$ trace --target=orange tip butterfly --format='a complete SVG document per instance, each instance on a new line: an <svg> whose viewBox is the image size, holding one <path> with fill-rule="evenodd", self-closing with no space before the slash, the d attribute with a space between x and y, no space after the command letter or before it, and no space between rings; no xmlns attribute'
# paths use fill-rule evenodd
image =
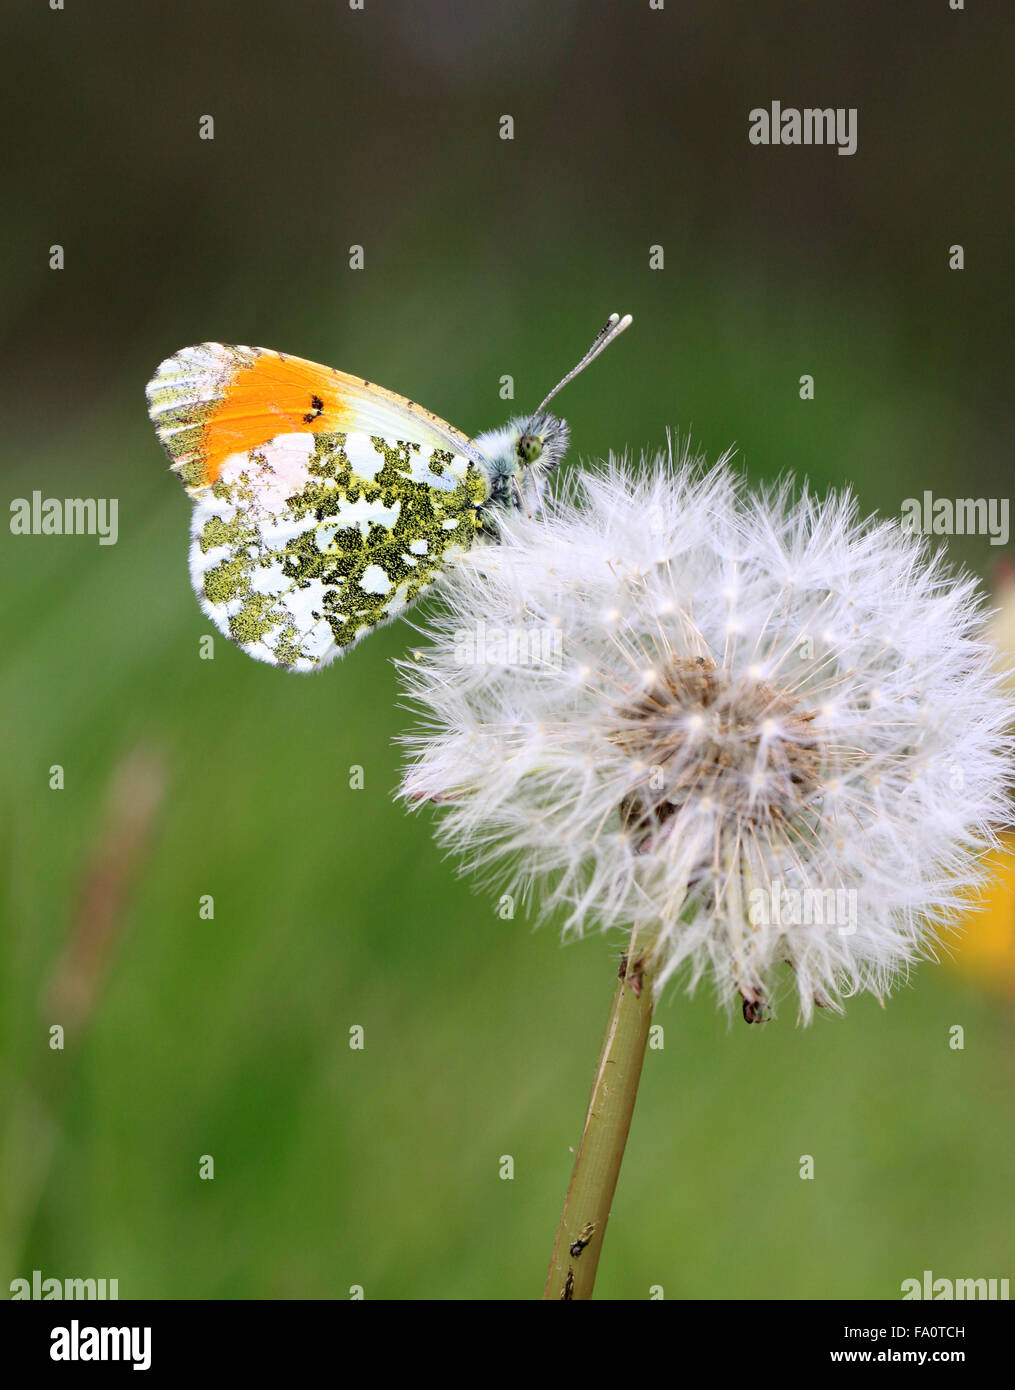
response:
<svg viewBox="0 0 1015 1390"><path fill-rule="evenodd" d="M220 630L255 658L302 673L326 666L379 624L394 619L440 578L459 553L497 532L497 513L511 507L538 508L545 481L567 452L568 424L544 411L555 395L628 327L632 317L612 314L583 357L532 413L473 439L409 399L332 368L266 349L210 343L185 348L162 362L147 387L148 411L170 460L194 503L190 553L191 580L203 609Z"/></svg>

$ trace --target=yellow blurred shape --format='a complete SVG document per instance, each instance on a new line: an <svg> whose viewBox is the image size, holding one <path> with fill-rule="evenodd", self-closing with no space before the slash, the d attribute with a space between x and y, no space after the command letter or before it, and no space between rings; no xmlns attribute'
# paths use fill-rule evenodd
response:
<svg viewBox="0 0 1015 1390"><path fill-rule="evenodd" d="M975 908L971 910L964 924L961 938L955 948L952 962L956 969L980 982L1005 992L1015 990L1015 832L1004 832L1001 837L1003 846L987 855L986 866L992 878Z"/></svg>

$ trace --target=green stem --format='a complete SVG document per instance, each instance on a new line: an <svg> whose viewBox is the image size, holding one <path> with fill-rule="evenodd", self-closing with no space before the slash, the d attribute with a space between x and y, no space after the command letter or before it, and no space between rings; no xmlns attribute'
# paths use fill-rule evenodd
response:
<svg viewBox="0 0 1015 1390"><path fill-rule="evenodd" d="M580 1144L557 1233L543 1298L547 1300L591 1299L600 1254L631 1121L650 1028L653 1006L652 987L645 961L639 957L634 936L623 960L606 1030Z"/></svg>

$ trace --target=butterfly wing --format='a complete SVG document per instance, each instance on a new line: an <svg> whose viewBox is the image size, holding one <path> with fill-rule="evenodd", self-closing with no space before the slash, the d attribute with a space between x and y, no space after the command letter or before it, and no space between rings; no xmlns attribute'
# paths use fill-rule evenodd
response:
<svg viewBox="0 0 1015 1390"><path fill-rule="evenodd" d="M470 438L419 405L372 383L304 359L261 348L205 343L181 350L161 363L147 388L149 413L173 466L189 490L214 483L226 457L245 453L279 435L293 433L359 432L394 440L401 439L458 453L482 466L483 454Z"/></svg>
<svg viewBox="0 0 1015 1390"><path fill-rule="evenodd" d="M328 663L377 625L395 617L439 577L454 552L471 546L482 524L480 509L489 496L490 484L483 457L472 441L436 416L390 392L322 366L263 350L208 344L184 350L162 364L148 388L149 409L161 440L194 501L190 575L203 608L217 627L255 658L304 672Z"/></svg>

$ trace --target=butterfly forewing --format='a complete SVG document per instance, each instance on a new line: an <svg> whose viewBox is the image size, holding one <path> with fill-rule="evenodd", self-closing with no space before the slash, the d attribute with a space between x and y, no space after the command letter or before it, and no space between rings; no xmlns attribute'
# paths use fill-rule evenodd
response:
<svg viewBox="0 0 1015 1390"><path fill-rule="evenodd" d="M262 348L206 343L183 349L161 363L147 388L149 413L172 464L190 491L214 482L226 457L252 449L281 434L356 432L442 448L482 463L481 453L468 437L426 409L373 383L310 361Z"/></svg>

